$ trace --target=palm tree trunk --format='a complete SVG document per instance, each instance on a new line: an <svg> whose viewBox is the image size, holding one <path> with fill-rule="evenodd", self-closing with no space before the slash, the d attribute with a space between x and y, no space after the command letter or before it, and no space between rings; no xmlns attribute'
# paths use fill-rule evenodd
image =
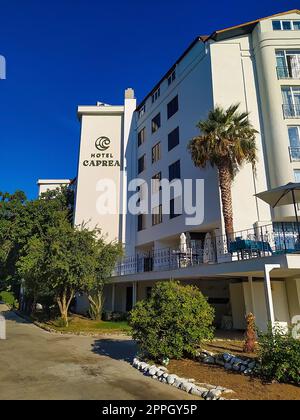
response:
<svg viewBox="0 0 300 420"><path fill-rule="evenodd" d="M228 238L232 237L233 231L234 233L233 220L232 195L231 189L232 185L232 179L230 171L227 165L226 164L218 166L219 176L219 181L221 193L222 208L224 220L226 236Z"/></svg>

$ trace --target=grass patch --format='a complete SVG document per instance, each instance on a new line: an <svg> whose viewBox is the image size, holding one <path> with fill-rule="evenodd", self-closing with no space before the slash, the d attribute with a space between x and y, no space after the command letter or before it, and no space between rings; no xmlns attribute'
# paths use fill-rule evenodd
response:
<svg viewBox="0 0 300 420"><path fill-rule="evenodd" d="M117 333L125 333L130 334L131 329L126 321L121 321L117 322L111 321L95 321L85 317L77 315L71 315L69 318L69 326L64 328L61 324L60 319L52 320L48 321L44 321L43 324L55 330L60 332L79 333Z"/></svg>

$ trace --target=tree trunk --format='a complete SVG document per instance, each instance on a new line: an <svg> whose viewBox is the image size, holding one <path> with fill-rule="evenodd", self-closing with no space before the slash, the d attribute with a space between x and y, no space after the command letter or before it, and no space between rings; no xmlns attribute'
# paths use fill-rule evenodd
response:
<svg viewBox="0 0 300 420"><path fill-rule="evenodd" d="M90 294L88 297L90 305L90 311L89 311L91 319L101 321L102 317L103 306L104 304L103 291L98 291L93 294Z"/></svg>
<svg viewBox="0 0 300 420"><path fill-rule="evenodd" d="M221 194L222 207L226 234L227 238L231 238L234 231L233 222L232 194L231 190L232 184L232 178L228 167L225 163L224 165L218 167L219 173L219 179Z"/></svg>
<svg viewBox="0 0 300 420"><path fill-rule="evenodd" d="M57 302L60 312L62 321L63 321L64 326L68 327L69 323L68 322L68 312L70 304L74 296L74 292L72 291L69 296L69 299L67 296L67 292L68 291L64 290L61 295L57 297Z"/></svg>

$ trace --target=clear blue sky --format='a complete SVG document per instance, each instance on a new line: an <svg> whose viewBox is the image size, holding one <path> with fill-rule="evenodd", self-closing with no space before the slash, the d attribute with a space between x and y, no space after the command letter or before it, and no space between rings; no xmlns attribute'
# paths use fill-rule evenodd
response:
<svg viewBox="0 0 300 420"><path fill-rule="evenodd" d="M238 0L217 0L211 1L189 0L116 0L112 1L102 0L0 0L0 54L7 58L7 80L0 80L0 191L24 190L30 198L37 194L36 179L41 178L68 178L76 176L79 135L79 123L76 117L76 105L95 104L97 100L109 103L122 103L124 89L131 86L135 89L138 100L142 99L197 35L209 34L215 30L241 23L278 12L299 7L299 0L265 0L249 2Z"/></svg>

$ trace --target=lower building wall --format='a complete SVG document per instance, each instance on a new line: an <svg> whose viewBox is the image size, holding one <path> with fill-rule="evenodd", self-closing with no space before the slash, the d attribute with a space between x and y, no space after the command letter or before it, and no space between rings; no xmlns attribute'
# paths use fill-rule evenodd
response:
<svg viewBox="0 0 300 420"><path fill-rule="evenodd" d="M246 325L245 318L248 313L254 313L256 320L256 324L259 330L266 331L268 324L267 310L264 285L263 281L253 281L253 294L254 302L252 302L252 298L250 286L248 282L239 283L230 285L230 290L233 319L233 325L234 329L245 329ZM289 303L286 285L286 280L271 282L275 316L275 320L283 325L288 326L291 321L289 309Z"/></svg>
<svg viewBox="0 0 300 420"><path fill-rule="evenodd" d="M289 309L291 321L292 323L296 323L297 322L296 318L300 316L300 279L296 279L288 278L286 281L286 287L288 299Z"/></svg>

